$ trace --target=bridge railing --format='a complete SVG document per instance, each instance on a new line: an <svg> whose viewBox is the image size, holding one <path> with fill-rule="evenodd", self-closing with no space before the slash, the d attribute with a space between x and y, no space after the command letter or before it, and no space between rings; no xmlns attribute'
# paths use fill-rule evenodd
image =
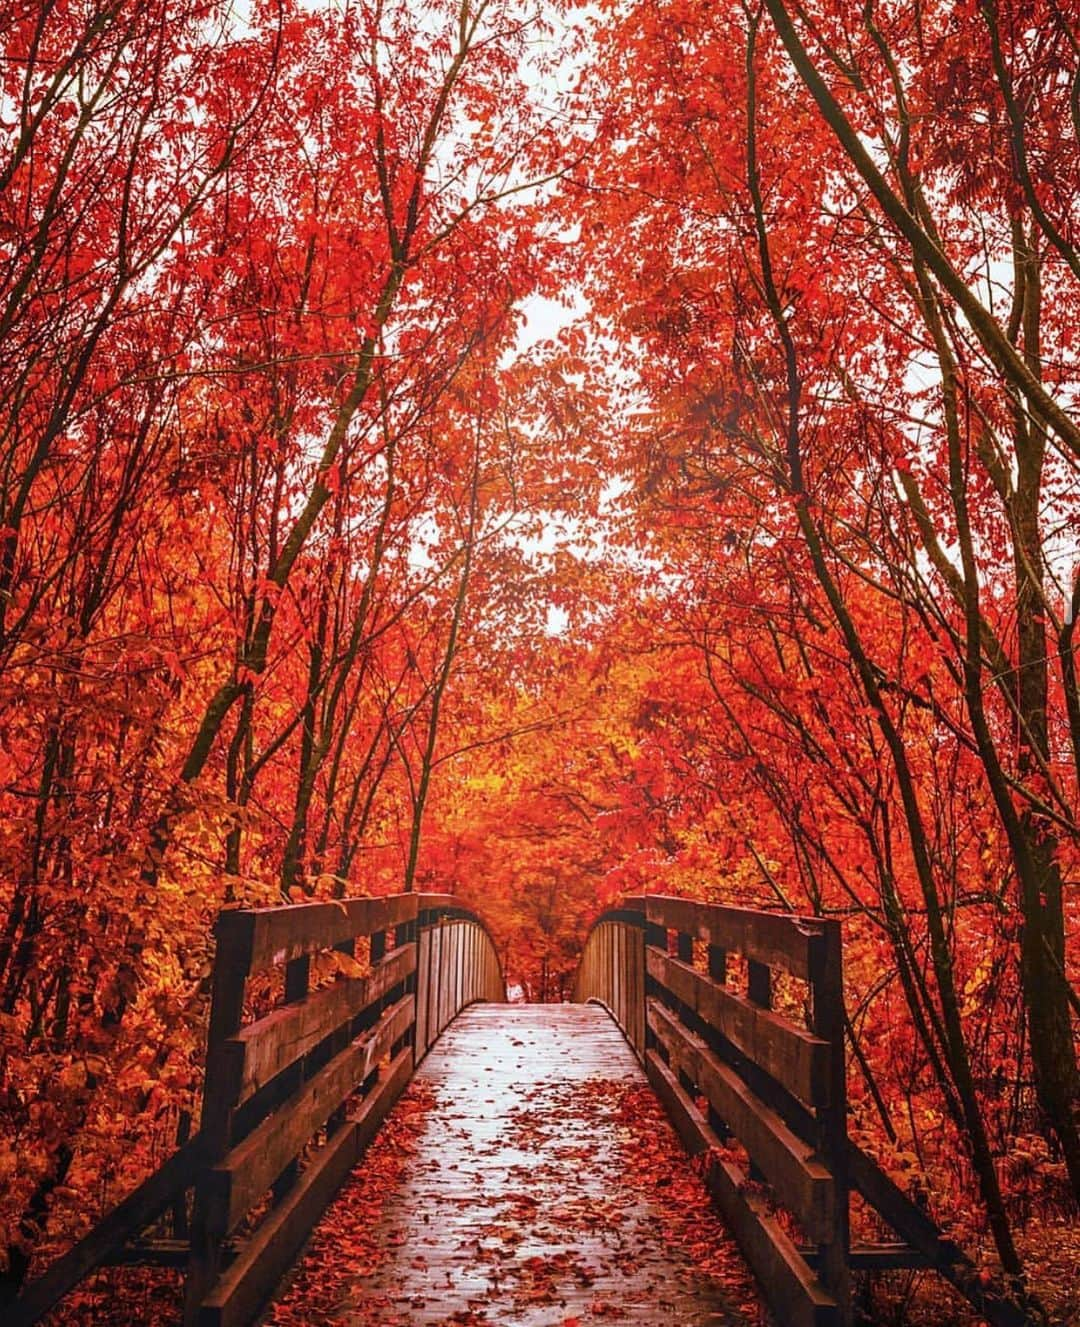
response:
<svg viewBox="0 0 1080 1327"><path fill-rule="evenodd" d="M644 899L626 899L623 907L606 911L595 922L586 940L575 979L572 998L576 1002L593 1001L605 1005L640 1059L644 1061L646 1049L645 962L645 928Z"/></svg>
<svg viewBox="0 0 1080 1327"><path fill-rule="evenodd" d="M622 1028L689 1151L704 1155L704 1178L780 1322L787 1327L843 1327L851 1321L850 1272L930 1267L946 1279L994 1327L1032 1327L1036 1319L962 1250L847 1135L841 928L837 921L650 896L630 899L599 918L584 947L574 998L602 1002ZM849 1192L857 1193L900 1242L852 1245L849 1226Z"/></svg>
<svg viewBox="0 0 1080 1327"><path fill-rule="evenodd" d="M419 895L418 900L418 951L417 956L418 990L414 1045L418 1063L461 1009L477 1001L502 1002L505 998L505 982L494 940L480 919L473 913L460 907L452 895Z"/></svg>
<svg viewBox="0 0 1080 1327"><path fill-rule="evenodd" d="M482 921L449 896L403 895L221 913L218 924L202 1132L210 1162L196 1186L185 1322L204 1327L248 1322L292 1259L322 1209L353 1166L430 1046L460 1009L478 999L503 1000L506 994L495 946ZM282 1002L253 1022L243 1023L245 993L251 975L274 967ZM320 951L345 955L347 972L366 958L366 972L311 990L312 959ZM227 1244L269 1197L270 1205L226 1267ZM355 1099L347 1120L343 1103Z"/></svg>
<svg viewBox="0 0 1080 1327"><path fill-rule="evenodd" d="M405 895L223 911L218 918L202 1117L199 1132L5 1309L4 1325L30 1327L95 1267L120 1262L186 1267L185 1327L240 1327L252 1320L414 1072L415 1066L460 1009L477 1000L504 1001L505 990L496 947L482 920L448 895ZM170 1210L173 1215L172 1238L137 1238ZM194 1199L189 1231L186 1196L193 1188Z"/></svg>
<svg viewBox="0 0 1080 1327"><path fill-rule="evenodd" d="M652 1084L690 1151L708 1154L706 1181L781 1321L793 1327L841 1323L848 1319L848 1211L840 931L837 923L650 895L602 915L586 943L574 998L599 1001L609 1009L640 1057ZM800 1248L749 1185L750 1179L767 1181L773 1199L795 1219L809 1248ZM785 1009L774 1008L777 989L784 991ZM741 1166L735 1141L748 1158Z"/></svg>

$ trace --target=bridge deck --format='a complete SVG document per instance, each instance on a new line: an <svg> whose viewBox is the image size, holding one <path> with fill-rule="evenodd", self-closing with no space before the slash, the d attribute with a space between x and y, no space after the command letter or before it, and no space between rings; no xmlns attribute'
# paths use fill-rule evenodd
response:
<svg viewBox="0 0 1080 1327"><path fill-rule="evenodd" d="M747 1319L720 1284L711 1280L660 1231L663 1221L652 1194L624 1163L629 1131L618 1113L627 1091L645 1084L644 1074L609 1016L598 1006L475 1005L458 1016L416 1075L435 1095L401 1185L383 1207L377 1233L384 1255L373 1273L354 1278L334 1309L335 1324L474 1324L541 1327L605 1322L741 1327L761 1321L755 1309ZM283 1304L282 1322L305 1321L291 1313Z"/></svg>

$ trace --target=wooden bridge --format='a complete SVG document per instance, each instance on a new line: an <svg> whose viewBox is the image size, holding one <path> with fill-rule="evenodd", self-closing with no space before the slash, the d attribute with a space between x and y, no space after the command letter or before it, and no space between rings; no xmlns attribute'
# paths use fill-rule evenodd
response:
<svg viewBox="0 0 1080 1327"><path fill-rule="evenodd" d="M402 1256L384 1272L418 1323L452 1317L454 1277L448 1270L433 1317L424 1309L430 1259L451 1254L487 1220L483 1209L514 1169L551 1176L567 1149L529 1156L509 1137L507 1121L532 1080L555 1092L576 1081L647 1077L689 1152L701 1156L702 1175L781 1327L842 1327L852 1321L852 1273L924 1265L944 1275L996 1327L1024 1327L1026 1314L978 1275L972 1262L848 1139L840 928L836 921L730 908L656 896L629 900L597 921L584 948L573 995L577 1006L508 1006L496 947L482 920L449 896L409 895L225 912L219 918L202 1122L198 1134L7 1308L9 1327L30 1327L96 1266L121 1263L159 1263L184 1268L186 1327L243 1327L259 1315L326 1207L417 1070L450 1092L457 1105L452 1129L434 1127L425 1145L467 1184L409 1186L395 1199L407 1222L423 1219L425 1257ZM691 1266L646 1239L634 1268L614 1267L604 1288L618 1321L739 1322ZM555 1187L583 1197L612 1185L612 1120L599 1108ZM848 1199L856 1191L894 1238L885 1244L851 1243ZM511 1320L523 1327L551 1320L526 1314L519 1303Z"/></svg>

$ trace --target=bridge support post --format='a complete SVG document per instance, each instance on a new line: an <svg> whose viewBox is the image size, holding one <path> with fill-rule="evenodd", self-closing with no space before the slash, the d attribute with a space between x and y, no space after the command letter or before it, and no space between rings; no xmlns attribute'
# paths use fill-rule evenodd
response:
<svg viewBox="0 0 1080 1327"><path fill-rule="evenodd" d="M241 1029L246 981L251 962L250 946L241 932L232 931L228 913L222 914L215 929L217 948L213 973L206 1068L200 1129L205 1148L204 1169L227 1152L231 1138L233 1109L237 1094L236 1062L227 1055L227 1044ZM222 1237L212 1228L208 1185L202 1175L196 1184L190 1240L190 1254L184 1285L184 1327L196 1327L202 1301L219 1277L222 1263Z"/></svg>
<svg viewBox="0 0 1080 1327"><path fill-rule="evenodd" d="M812 1031L829 1044L828 1100L816 1113L817 1151L833 1178L835 1217L832 1238L819 1246L818 1276L839 1306L841 1324L848 1327L852 1320L850 1277L850 1185L848 1160L846 1066L844 1031L844 1004L841 931L839 921L815 921L820 933L812 938L809 953L812 1000Z"/></svg>

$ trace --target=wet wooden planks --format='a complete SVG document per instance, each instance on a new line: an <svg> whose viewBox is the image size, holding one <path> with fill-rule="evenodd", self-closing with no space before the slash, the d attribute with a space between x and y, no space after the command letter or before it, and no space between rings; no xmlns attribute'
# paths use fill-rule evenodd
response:
<svg viewBox="0 0 1080 1327"><path fill-rule="evenodd" d="M338 1310L337 1322L351 1324L484 1324L519 1327L557 1327L566 1322L740 1326L744 1321L717 1286L705 1279L686 1255L665 1245L649 1201L622 1172L617 1107L625 1085L645 1081L640 1067L606 1012L596 1006L475 1005L457 1018L419 1070L437 1096L403 1186L385 1207L378 1236L391 1254L373 1275L356 1279Z"/></svg>

